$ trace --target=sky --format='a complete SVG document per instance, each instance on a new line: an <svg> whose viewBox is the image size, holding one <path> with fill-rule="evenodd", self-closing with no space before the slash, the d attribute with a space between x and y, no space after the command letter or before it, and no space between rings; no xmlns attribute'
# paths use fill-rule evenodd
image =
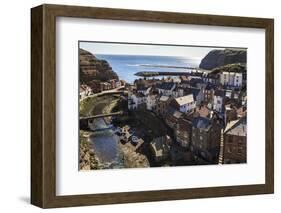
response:
<svg viewBox="0 0 281 213"><path fill-rule="evenodd" d="M123 55L144 55L167 56L178 56L188 58L195 58L200 59L207 55L211 50L216 49L223 49L225 48L208 47L186 46L167 45L135 44L121 43L89 42L79 42L80 48L84 49L94 54L100 54Z"/></svg>

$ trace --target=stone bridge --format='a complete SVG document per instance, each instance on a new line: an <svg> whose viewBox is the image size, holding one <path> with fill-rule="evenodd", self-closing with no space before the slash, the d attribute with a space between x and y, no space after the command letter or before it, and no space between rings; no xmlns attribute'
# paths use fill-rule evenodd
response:
<svg viewBox="0 0 281 213"><path fill-rule="evenodd" d="M116 112L105 114L101 114L90 116L84 117L80 117L80 122L79 120L80 128L81 129L89 129L92 124L93 124L93 120L99 118L109 117L114 116L120 116L124 114L124 112L123 112L119 111L121 112Z"/></svg>

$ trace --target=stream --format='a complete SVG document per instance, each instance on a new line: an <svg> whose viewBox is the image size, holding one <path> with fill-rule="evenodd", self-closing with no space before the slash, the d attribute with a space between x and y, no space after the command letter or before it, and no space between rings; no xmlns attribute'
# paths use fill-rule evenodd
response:
<svg viewBox="0 0 281 213"><path fill-rule="evenodd" d="M106 124L106 123L103 118L99 118L94 120L93 128L99 130L90 135L90 139L91 145L95 151L95 153L99 160L101 164L101 169L123 168L124 166L122 155L120 152L118 145L119 137L114 133L114 129L115 128L110 125Z"/></svg>

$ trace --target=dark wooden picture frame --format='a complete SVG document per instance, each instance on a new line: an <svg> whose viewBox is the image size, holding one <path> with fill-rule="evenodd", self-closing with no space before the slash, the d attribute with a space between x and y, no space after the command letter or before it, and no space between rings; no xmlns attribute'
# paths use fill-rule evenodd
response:
<svg viewBox="0 0 281 213"><path fill-rule="evenodd" d="M106 204L140 202L170 200L198 198L260 194L274 193L274 75L274 19L206 15L164 12L118 9L100 8L56 5L42 5L31 9L31 110L32 114L31 121L31 203L43 208ZM150 22L222 26L256 28L265 29L266 49L265 57L266 65L266 104L265 102L266 112L265 120L266 132L265 141L266 145L265 154L266 158L265 169L265 184L200 188L186 189L178 189L151 191L95 194L60 196L56 196L56 78L56 17L63 17L86 18Z"/></svg>

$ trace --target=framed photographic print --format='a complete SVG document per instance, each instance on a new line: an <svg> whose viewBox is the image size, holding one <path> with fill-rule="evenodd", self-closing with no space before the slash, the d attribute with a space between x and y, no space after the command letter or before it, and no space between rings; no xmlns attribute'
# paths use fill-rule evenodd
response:
<svg viewBox="0 0 281 213"><path fill-rule="evenodd" d="M57 5L42 5L31 9L31 75L32 89L31 194L31 204L44 208L169 200L273 193L274 189L274 47L274 23L272 19L191 14Z"/></svg>

